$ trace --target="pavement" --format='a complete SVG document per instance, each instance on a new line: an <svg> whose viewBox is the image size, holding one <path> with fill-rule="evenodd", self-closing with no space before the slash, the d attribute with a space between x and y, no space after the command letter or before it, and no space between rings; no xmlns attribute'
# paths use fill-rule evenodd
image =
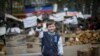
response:
<svg viewBox="0 0 100 56"><path fill-rule="evenodd" d="M100 44L93 45L89 44L84 44L86 45L81 45L69 46L64 46L64 56L77 56L77 51L80 50L87 49L91 47L100 47ZM21 54L17 54L11 55L13 54L9 55L5 55L8 56L40 56L41 55L40 48L40 47L35 45L33 49L30 49L35 51L35 53L30 53L32 52L29 53ZM99 56L100 54L100 48L99 50Z"/></svg>
<svg viewBox="0 0 100 56"><path fill-rule="evenodd" d="M37 40L33 43L33 42L27 42L27 44L31 44L32 46L31 48L27 48L25 49L26 50L26 53L24 53L22 54L22 53L17 53L15 52L14 54L7 54L6 56L40 56L41 55L41 47L40 46L39 40L38 41ZM84 44L84 45L64 46L64 56L77 56L77 51L79 51L79 50L87 49L91 47L100 47L100 44L91 45L91 44ZM15 49L15 50L18 50L18 51L23 50L24 48L22 45L21 49L18 48L18 49ZM8 49L8 52L10 52L12 50L14 51L14 49L11 48L10 49ZM100 48L99 48L99 56L100 56ZM63 38L63 42L64 42L64 38ZM19 50L18 49L19 49ZM16 54L15 54L16 53Z"/></svg>

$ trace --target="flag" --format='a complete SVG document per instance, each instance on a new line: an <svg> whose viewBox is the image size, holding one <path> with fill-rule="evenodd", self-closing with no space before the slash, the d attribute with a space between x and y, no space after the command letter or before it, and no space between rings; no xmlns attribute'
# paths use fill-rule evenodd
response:
<svg viewBox="0 0 100 56"><path fill-rule="evenodd" d="M53 10L53 6L51 5L44 5L46 6L41 6L41 9L37 10L36 8L38 7L27 7L25 8L25 12L28 13L41 12L43 15L44 12L49 13L51 13Z"/></svg>

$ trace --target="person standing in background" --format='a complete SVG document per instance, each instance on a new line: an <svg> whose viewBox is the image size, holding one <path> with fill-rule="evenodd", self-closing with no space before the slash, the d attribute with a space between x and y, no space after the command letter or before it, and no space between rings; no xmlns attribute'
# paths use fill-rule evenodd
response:
<svg viewBox="0 0 100 56"><path fill-rule="evenodd" d="M7 33L18 34L22 33L21 32L21 31L18 24L16 23L14 23L11 28L8 28Z"/></svg>

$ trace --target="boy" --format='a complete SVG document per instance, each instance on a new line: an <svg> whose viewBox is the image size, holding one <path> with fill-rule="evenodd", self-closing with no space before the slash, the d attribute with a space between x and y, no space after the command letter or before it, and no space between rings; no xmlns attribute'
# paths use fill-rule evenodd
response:
<svg viewBox="0 0 100 56"><path fill-rule="evenodd" d="M41 47L42 53L43 56L62 56L63 54L63 47L62 40L60 36L56 31L55 21L54 23L54 21L50 21L47 23L47 27L48 31L44 32L41 32L39 36L41 39L41 43L42 43Z"/></svg>

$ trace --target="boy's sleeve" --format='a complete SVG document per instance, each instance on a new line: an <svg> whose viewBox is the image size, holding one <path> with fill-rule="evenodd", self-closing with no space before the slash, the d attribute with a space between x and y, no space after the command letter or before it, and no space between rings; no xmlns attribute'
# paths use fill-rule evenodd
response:
<svg viewBox="0 0 100 56"><path fill-rule="evenodd" d="M39 33L39 38L43 38L43 31L42 31L40 32Z"/></svg>
<svg viewBox="0 0 100 56"><path fill-rule="evenodd" d="M58 55L63 55L63 46L62 39L61 36L58 42Z"/></svg>

